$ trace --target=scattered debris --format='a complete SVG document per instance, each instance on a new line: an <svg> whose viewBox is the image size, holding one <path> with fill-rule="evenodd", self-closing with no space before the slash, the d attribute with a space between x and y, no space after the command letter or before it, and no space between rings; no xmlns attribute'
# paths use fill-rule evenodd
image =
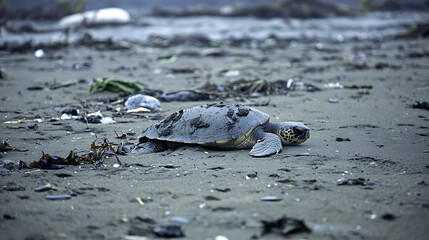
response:
<svg viewBox="0 0 429 240"><path fill-rule="evenodd" d="M335 182L336 185L350 185L348 186L355 185L362 185L360 186L375 185L379 183L372 181L371 181L368 179L361 178L358 178L354 179L339 179L336 181Z"/></svg>
<svg viewBox="0 0 429 240"><path fill-rule="evenodd" d="M65 109L67 110L63 110L60 119L63 120L77 119L79 114L79 109Z"/></svg>
<svg viewBox="0 0 429 240"><path fill-rule="evenodd" d="M307 226L303 220L299 220L294 218L289 218L285 216L280 217L274 220L266 221L265 220L261 221L263 225L262 236L266 235L267 234L276 234L285 236L288 235L302 233L312 233L311 229Z"/></svg>
<svg viewBox="0 0 429 240"><path fill-rule="evenodd" d="M101 145L96 145L97 139L91 143L91 152L83 155L79 155L73 151L70 151L69 155L65 158L57 156L52 156L48 154L44 154L40 159L29 164L28 167L32 168L49 169L61 169L69 165L92 164L97 167L101 167L103 164L103 158L106 156L115 156L117 161L119 165L122 165L117 155L124 155L130 152L130 148L133 146L126 146L112 143L107 140L107 138L103 138ZM27 167L24 163L24 168Z"/></svg>
<svg viewBox="0 0 429 240"><path fill-rule="evenodd" d="M111 117L106 116L106 117L99 111L97 112L96 112L88 114L82 116L81 121L86 123L89 124L87 123L99 124L97 123L106 124L112 124L117 122Z"/></svg>

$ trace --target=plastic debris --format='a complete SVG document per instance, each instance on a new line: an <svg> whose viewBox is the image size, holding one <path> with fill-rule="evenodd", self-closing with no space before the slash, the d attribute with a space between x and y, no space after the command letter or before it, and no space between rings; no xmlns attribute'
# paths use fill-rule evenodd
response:
<svg viewBox="0 0 429 240"><path fill-rule="evenodd" d="M333 82L326 84L323 86L326 88L343 88L343 85L337 82L338 83L331 83Z"/></svg>
<svg viewBox="0 0 429 240"><path fill-rule="evenodd" d="M115 119L114 121L112 117L103 117L100 119L100 123L103 124L111 124L116 123Z"/></svg>
<svg viewBox="0 0 429 240"><path fill-rule="evenodd" d="M103 114L99 111L85 115L81 118L81 121L88 123L99 124L97 123L106 124L112 124L117 122L111 117L103 116Z"/></svg>
<svg viewBox="0 0 429 240"><path fill-rule="evenodd" d="M79 113L79 109L66 109L62 111L62 114L60 118L61 120L65 120L75 119L79 118L77 117Z"/></svg>
<svg viewBox="0 0 429 240"><path fill-rule="evenodd" d="M145 89L145 85L142 84L135 80L125 80L112 78L108 78L101 81L96 82L91 85L88 90L90 94L96 93L104 91L119 92L123 92L132 94L141 90Z"/></svg>
<svg viewBox="0 0 429 240"><path fill-rule="evenodd" d="M126 113L146 113L151 112L151 110L147 108L142 107L138 107L138 108L130 110L127 110Z"/></svg>
<svg viewBox="0 0 429 240"><path fill-rule="evenodd" d="M62 120L69 120L73 118L73 116L67 113L63 113L60 118Z"/></svg>
<svg viewBox="0 0 429 240"><path fill-rule="evenodd" d="M159 111L160 109L160 102L158 99L151 96L141 94L137 94L137 95L132 96L127 99L124 104L127 109L130 110L136 109L141 107L144 108L150 109L154 111Z"/></svg>
<svg viewBox="0 0 429 240"><path fill-rule="evenodd" d="M161 64L168 64L176 62L178 60L178 56L176 55L174 55L169 58L162 59L158 62Z"/></svg>

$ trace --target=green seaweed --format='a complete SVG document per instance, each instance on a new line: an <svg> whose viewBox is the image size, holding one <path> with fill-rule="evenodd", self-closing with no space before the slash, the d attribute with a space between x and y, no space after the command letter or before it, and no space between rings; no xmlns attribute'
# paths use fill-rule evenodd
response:
<svg viewBox="0 0 429 240"><path fill-rule="evenodd" d="M140 91L146 88L147 87L135 80L127 80L112 78L107 78L100 82L96 82L91 85L88 90L90 94L96 93L104 91L119 92L123 92L132 94Z"/></svg>

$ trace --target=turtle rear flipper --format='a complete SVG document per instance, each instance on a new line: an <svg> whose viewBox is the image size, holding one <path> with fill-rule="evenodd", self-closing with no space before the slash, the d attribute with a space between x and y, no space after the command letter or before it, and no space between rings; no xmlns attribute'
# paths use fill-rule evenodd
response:
<svg viewBox="0 0 429 240"><path fill-rule="evenodd" d="M160 152L164 151L168 149L168 145L163 141L148 139L147 140L138 144L132 151L132 153L137 154L144 154L151 153Z"/></svg>
<svg viewBox="0 0 429 240"><path fill-rule="evenodd" d="M253 156L258 157L267 156L278 153L282 150L282 144L280 138L276 135L272 133L264 133L263 138L260 139L253 147L250 152L250 155Z"/></svg>

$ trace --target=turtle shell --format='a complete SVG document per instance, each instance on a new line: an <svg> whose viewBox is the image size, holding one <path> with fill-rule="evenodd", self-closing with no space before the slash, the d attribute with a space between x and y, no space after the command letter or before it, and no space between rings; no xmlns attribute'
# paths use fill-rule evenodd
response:
<svg viewBox="0 0 429 240"><path fill-rule="evenodd" d="M269 120L269 115L253 108L237 104L228 104L218 103L212 104L204 105L178 111L170 115L170 116L146 129L139 137L141 138L145 137L151 139L155 139L175 142L199 144L220 143L226 143L244 136L258 126L263 125Z"/></svg>

